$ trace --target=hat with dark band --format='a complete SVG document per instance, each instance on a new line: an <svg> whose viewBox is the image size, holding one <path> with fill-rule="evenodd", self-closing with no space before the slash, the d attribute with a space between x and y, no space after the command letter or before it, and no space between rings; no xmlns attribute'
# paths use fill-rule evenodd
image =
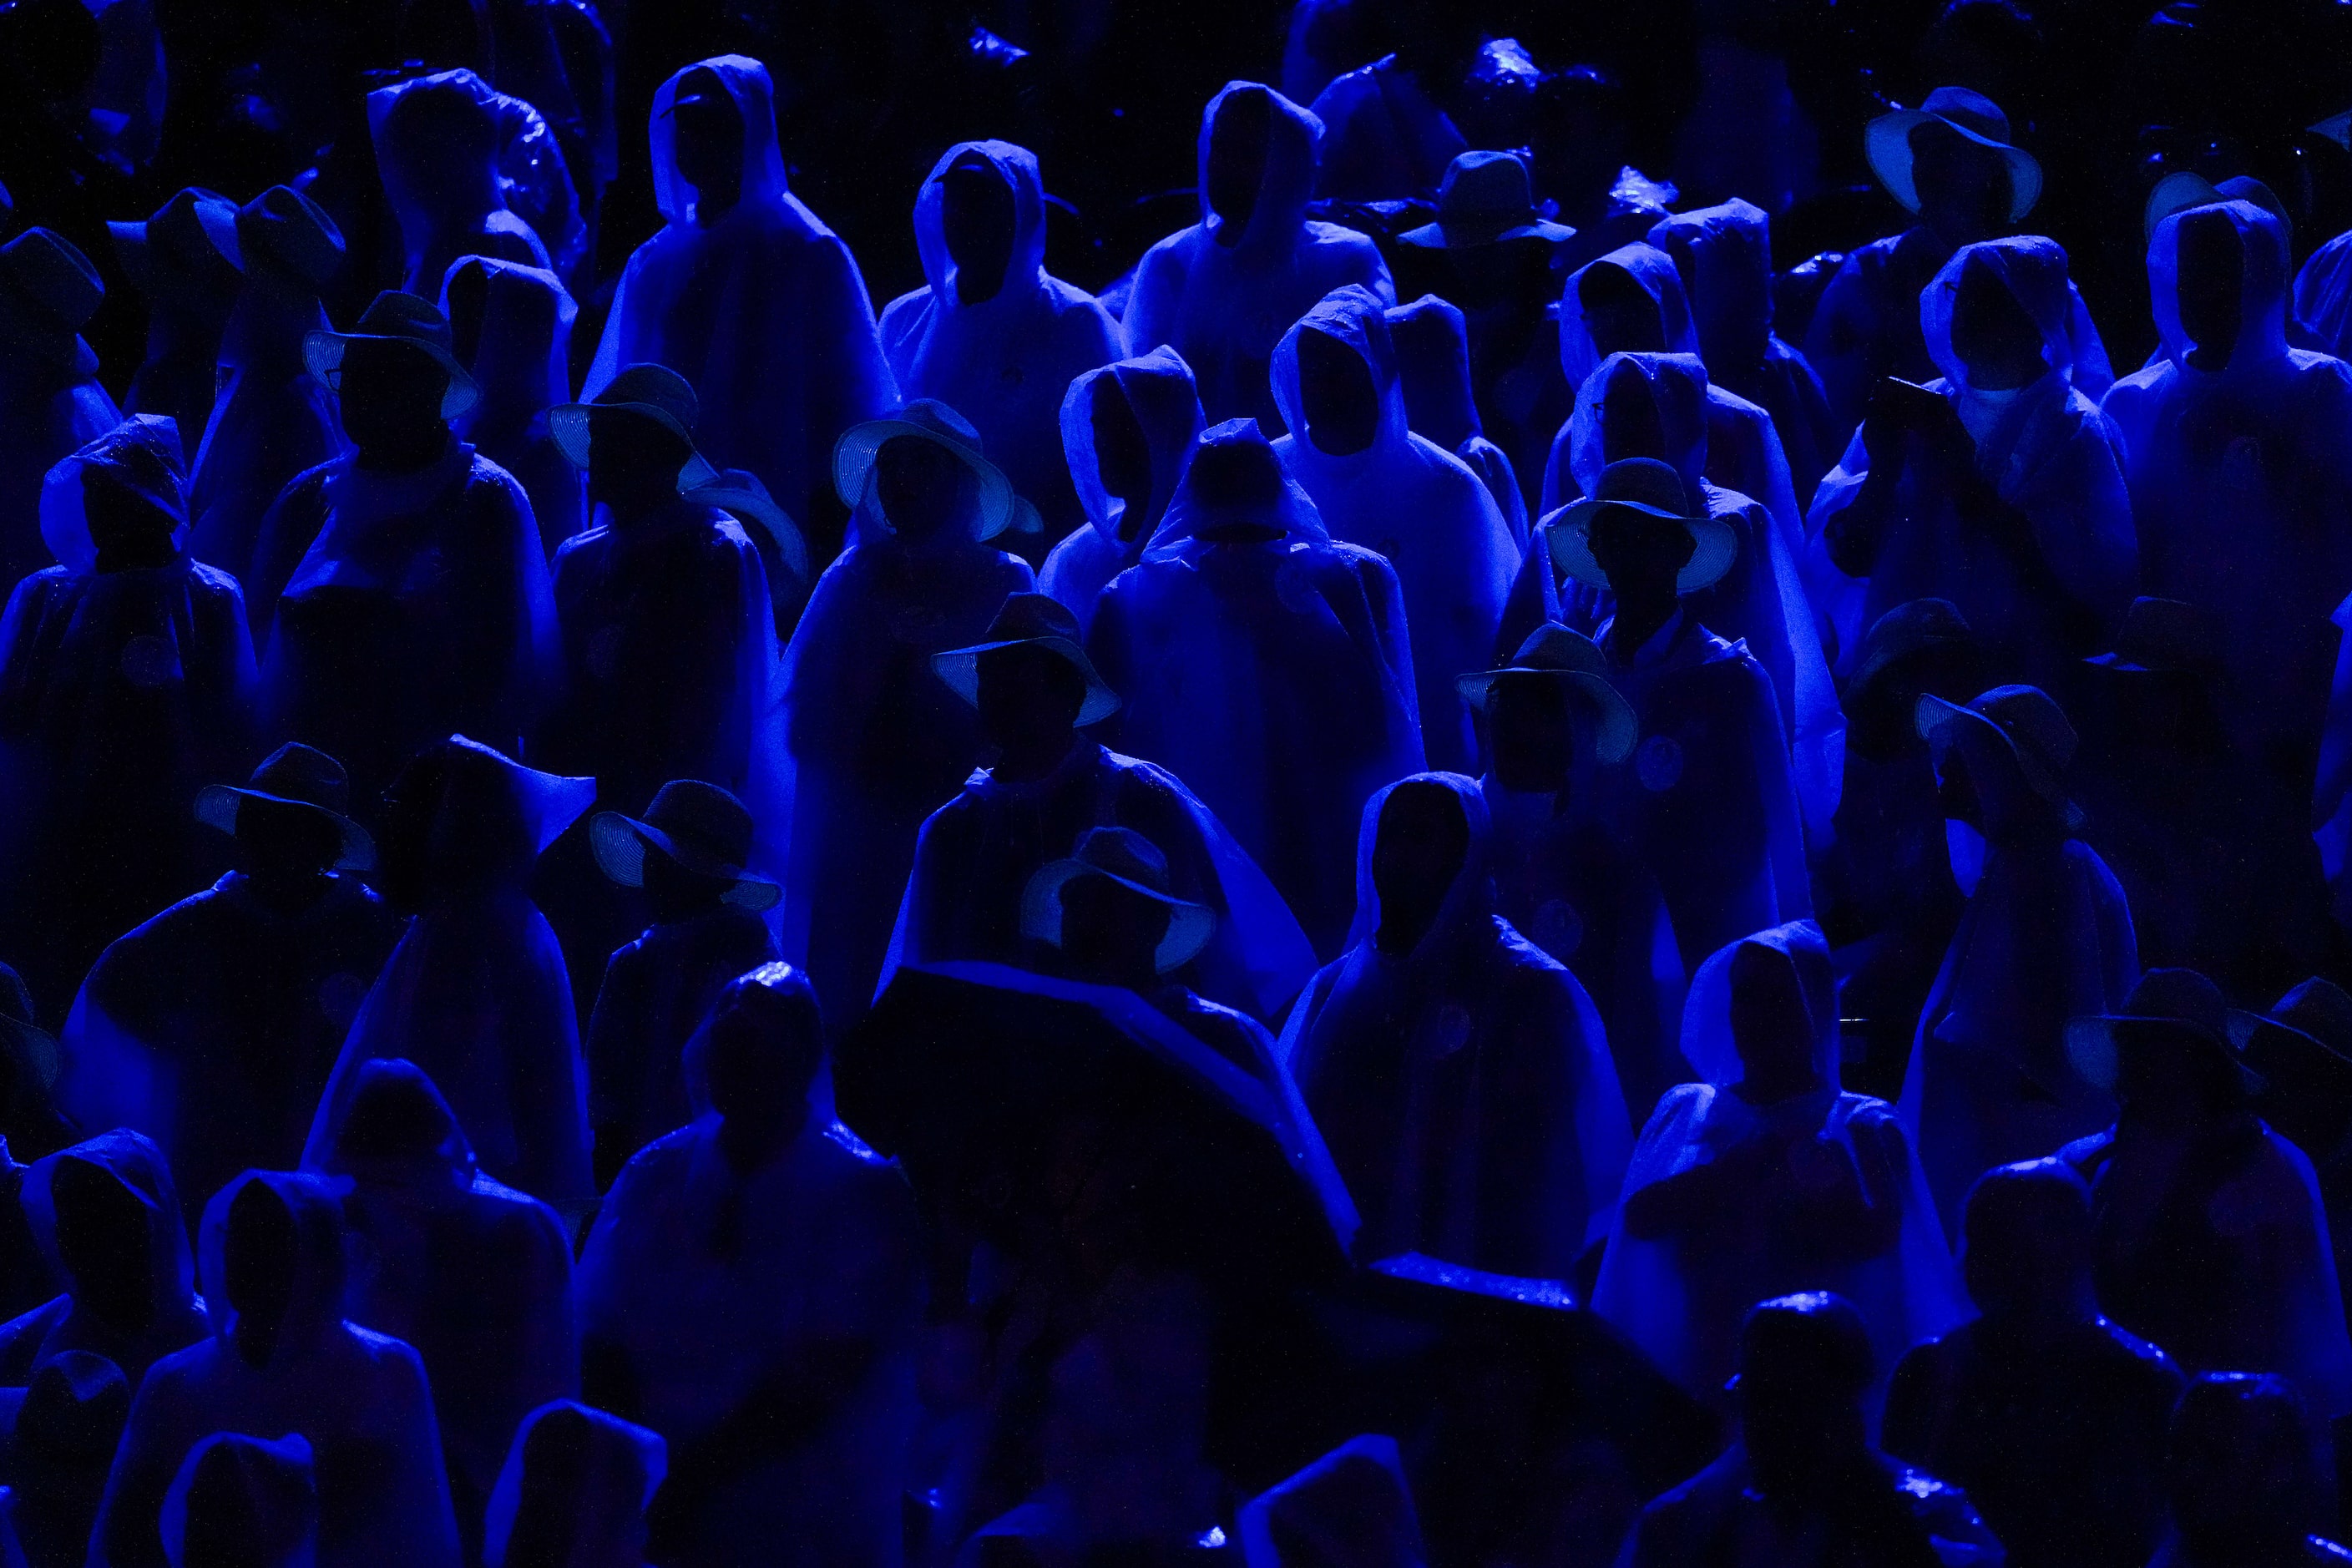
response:
<svg viewBox="0 0 2352 1568"><path fill-rule="evenodd" d="M442 403L441 416L452 420L470 408L478 398L478 387L468 371L455 356L450 324L436 305L417 295L397 290L379 292L352 332L313 331L303 342L306 365L315 376L340 394L341 368L348 346L360 342L401 343L430 358L449 374Z"/></svg>
<svg viewBox="0 0 2352 1568"><path fill-rule="evenodd" d="M1591 638L1556 623L1547 623L1528 637L1507 667L1457 677L1456 690L1475 711L1489 713L1496 688L1513 682L1541 680L1559 686L1582 715L1597 759L1607 765L1621 763L1631 754L1638 738L1639 721L1629 703L1607 679L1607 657Z"/></svg>
<svg viewBox="0 0 2352 1568"><path fill-rule="evenodd" d="M370 833L348 816L350 788L347 772L335 757L300 742L289 742L271 754L252 774L247 786L212 785L198 793L193 812L199 822L235 837L247 826L243 811L247 803L266 803L268 806L307 813L333 826L341 839L341 850L331 870L364 870L374 865L374 847Z"/></svg>
<svg viewBox="0 0 2352 1568"><path fill-rule="evenodd" d="M1538 527L1547 534L1555 569L1590 586L1610 588L1609 577L1591 553L1590 531L1602 512L1631 512L1678 525L1691 535L1696 548L1677 576L1676 592L1686 595L1719 582L1735 563L1739 546L1738 533L1728 524L1702 511L1694 512L1681 477L1671 466L1656 458L1633 458L1612 462L1604 469L1591 495L1567 505L1544 519Z"/></svg>
<svg viewBox="0 0 2352 1568"><path fill-rule="evenodd" d="M643 887L645 854L648 845L689 873L729 884L722 901L760 913L772 908L782 898L781 887L745 869L755 840L753 816L736 795L718 785L697 780L674 780L661 786L642 819L610 811L598 813L589 823L591 847L601 870L618 886Z"/></svg>
<svg viewBox="0 0 2352 1568"><path fill-rule="evenodd" d="M1169 928L1155 955L1155 967L1161 974L1180 967L1195 956L1213 935L1217 916L1211 907L1174 897L1165 856L1143 836L1125 827L1096 827L1086 832L1073 857L1047 864L1034 875L1024 889L1022 910L1023 935L1057 948L1065 946L1064 890L1072 881L1086 878L1102 878L1170 910Z"/></svg>
<svg viewBox="0 0 2352 1568"><path fill-rule="evenodd" d="M1081 728L1108 717L1121 706L1121 699L1103 679L1082 647L1076 618L1066 607L1046 595L1024 592L1009 595L990 626L985 642L934 654L930 662L939 678L968 703L978 707L978 661L983 654L1016 647L1035 645L1065 659L1084 678L1088 691L1076 721Z"/></svg>

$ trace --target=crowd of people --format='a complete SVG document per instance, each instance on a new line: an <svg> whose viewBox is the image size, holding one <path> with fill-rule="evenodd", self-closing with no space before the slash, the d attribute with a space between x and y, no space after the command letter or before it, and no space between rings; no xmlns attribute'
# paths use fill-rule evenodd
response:
<svg viewBox="0 0 2352 1568"><path fill-rule="evenodd" d="M2351 1559L2352 852L2352 73L2337 5L2097 5L1477 7L1434 0L849 9L639 1L12 0L0 17L0 1568L2270 1568Z"/></svg>

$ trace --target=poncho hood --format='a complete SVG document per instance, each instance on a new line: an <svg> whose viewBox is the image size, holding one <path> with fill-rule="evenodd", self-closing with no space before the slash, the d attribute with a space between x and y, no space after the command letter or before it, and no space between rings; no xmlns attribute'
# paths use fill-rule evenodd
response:
<svg viewBox="0 0 2352 1568"><path fill-rule="evenodd" d="M1485 795L1476 781L1454 773L1432 772L1413 774L1375 792L1366 803L1361 820L1357 858L1357 910L1347 945L1351 949L1374 941L1381 926L1381 901L1372 872L1381 812L1391 795L1408 785L1439 788L1454 796L1464 816L1468 833L1464 856L1436 915L1414 949L1414 956L1447 950L1488 924L1496 908L1491 871L1492 826Z"/></svg>
<svg viewBox="0 0 2352 1568"><path fill-rule="evenodd" d="M1078 498L1096 532L1130 563L1148 544L1169 509L1205 422L1192 371L1176 350L1162 344L1145 354L1086 373L1072 383L1060 408L1063 445ZM1142 431L1150 458L1151 489L1139 518L1129 520L1128 500L1111 494L1104 485L1094 430L1094 399L1104 382L1112 381L1126 398Z"/></svg>
<svg viewBox="0 0 2352 1568"><path fill-rule="evenodd" d="M682 176L676 155L674 106L681 80L698 70L710 71L736 106L742 124L741 184L738 206L786 208L789 186L775 128L772 83L765 65L741 55L725 55L699 61L673 74L656 92L650 120L651 152L657 208L667 222L680 225L696 220L694 189Z"/></svg>
<svg viewBox="0 0 2352 1568"><path fill-rule="evenodd" d="M1396 354L1382 302L1370 290L1353 283L1330 292L1286 331L1276 347L1272 363L1273 393L1279 413L1294 437L1290 458L1302 471L1345 472L1367 468L1405 446L1410 439L1404 400L1398 375ZM1372 442L1361 451L1336 457L1318 447L1310 431L1299 370L1300 340L1309 331L1318 332L1349 348L1363 362L1379 403L1379 422Z"/></svg>
<svg viewBox="0 0 2352 1568"><path fill-rule="evenodd" d="M1465 321L1461 310L1451 302L1431 294L1385 311L1398 377L1411 429L1449 451L1458 451L1466 442L1484 434L1472 384Z"/></svg>
<svg viewBox="0 0 2352 1568"><path fill-rule="evenodd" d="M1648 232L1648 244L1667 254L1677 267L1690 307L1700 353L1727 374L1762 363L1772 332L1772 269L1768 214L1744 200L1735 198L1720 205L1676 214L1660 221Z"/></svg>
<svg viewBox="0 0 2352 1568"><path fill-rule="evenodd" d="M1210 205L1211 145L1218 117L1237 99L1259 94L1269 103L1269 129L1256 200L1235 251L1256 251L1262 247L1287 249L1303 222L1315 183L1316 152L1326 129L1318 116L1263 84L1234 80L1207 104L1198 142L1198 170L1202 208L1201 227L1205 237L1215 244L1228 220Z"/></svg>
<svg viewBox="0 0 2352 1568"><path fill-rule="evenodd" d="M1740 949L1754 946L1779 955L1797 976L1811 1029L1811 1059L1822 1086L1833 1094L1842 1090L1839 1064L1837 983L1824 933L1811 919L1790 922L1743 937L1718 950L1701 964L1686 994L1682 1030L1682 1051L1701 1080L1720 1086L1738 1082L1744 1074L1731 1027L1732 969Z"/></svg>
<svg viewBox="0 0 2352 1568"><path fill-rule="evenodd" d="M230 1213L238 1196L252 1185L265 1186L283 1207L293 1225L292 1289L274 1342L269 1364L279 1365L320 1343L341 1321L345 1277L341 1209L324 1182L314 1176L285 1172L250 1171L231 1182L207 1203L202 1225L202 1253L209 1319L223 1353L243 1364L235 1339L240 1311L227 1277L226 1250Z"/></svg>
<svg viewBox="0 0 2352 1568"><path fill-rule="evenodd" d="M1563 372L1570 387L1580 387L1603 357L1595 343L1581 298L1581 286L1587 275L1598 268L1615 268L1629 275L1657 308L1664 353L1699 354L1700 343L1682 280L1673 260L1664 252L1644 242L1621 247L1570 275L1559 303L1559 340Z"/></svg>
<svg viewBox="0 0 2352 1568"><path fill-rule="evenodd" d="M521 426L541 411L569 399L569 342L578 306L560 279L549 270L482 256L467 256L455 262L444 278L439 302L444 316L450 316L451 295L469 276L480 278L486 291L478 340L468 370L479 390L478 399L461 419L462 432L469 436L479 427Z"/></svg>
<svg viewBox="0 0 2352 1568"><path fill-rule="evenodd" d="M79 1289L58 1246L53 1182L63 1162L73 1161L103 1171L138 1201L147 1222L150 1276L156 1324L168 1321L171 1314L185 1309L194 1293L194 1273L188 1238L166 1157L157 1145L139 1132L119 1128L37 1161L26 1172L19 1198L36 1242L54 1274L72 1290Z"/></svg>
<svg viewBox="0 0 2352 1568"><path fill-rule="evenodd" d="M1147 552L1156 555L1176 550L1205 531L1243 524L1276 531L1287 539L1320 542L1329 539L1317 509L1251 417L1223 422L1203 434Z"/></svg>
<svg viewBox="0 0 2352 1568"><path fill-rule="evenodd" d="M917 195L914 222L919 257L935 307L943 310L981 310L1023 303L1045 287L1045 196L1036 156L1027 149L1010 142L991 140L958 142L940 157ZM1003 180L1013 196L1013 239L1001 287L986 300L966 305L958 289L957 269L945 236L945 179L950 170L973 159L987 164Z"/></svg>
<svg viewBox="0 0 2352 1568"><path fill-rule="evenodd" d="M2058 384L2071 384L2075 353L2068 329L2072 306L2066 254L2055 242L2040 237L2020 236L1963 247L1953 255L1921 295L1922 329L1928 353L1947 381L1964 395L1976 392L1967 365L1952 341L1953 318L1965 271L1973 264L1990 269L2032 321L2041 337L2046 377L2055 377Z"/></svg>
<svg viewBox="0 0 2352 1568"><path fill-rule="evenodd" d="M2288 238L2277 217L2248 201L2235 200L2191 208L2167 217L2158 226L2149 245L2147 260L2153 316L2166 354L2183 375L2231 374L2280 359L2287 351L2285 326L2290 269ZM2182 280L2179 241L2184 223L2210 223L2217 214L2236 231L2242 258L2241 325L2226 367L2217 374L2190 368L2187 356L2194 346L2180 321L2179 298Z"/></svg>

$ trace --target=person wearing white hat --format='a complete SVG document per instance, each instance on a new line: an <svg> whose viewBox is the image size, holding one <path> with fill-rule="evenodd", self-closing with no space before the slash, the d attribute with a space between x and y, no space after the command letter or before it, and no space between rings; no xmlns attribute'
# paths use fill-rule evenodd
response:
<svg viewBox="0 0 2352 1568"><path fill-rule="evenodd" d="M451 432L451 423L476 402L479 389L454 353L448 322L430 301L390 290L377 297L352 333L311 332L304 346L310 371L336 392L343 426L356 449L289 482L265 520L257 574L265 595L281 583L265 667L265 708L273 735L316 745L345 763L364 819L391 777L411 755L456 730L514 749L536 721L560 678L560 650L545 558L527 497L515 479Z"/></svg>
<svg viewBox="0 0 2352 1568"><path fill-rule="evenodd" d="M1920 220L1902 233L1875 241L1848 255L1819 300L1807 334L1804 353L1822 380L1837 427L1849 429L1861 422L1874 387L1886 375L1925 384L1937 374L1919 326L1918 296L1958 247L2015 232L2040 199L2043 175L2038 160L2013 142L2009 119L1992 100L1965 87L1936 88L1916 109L1894 110L1869 123L1864 143L1873 171L1897 204ZM2071 284L2064 326L2073 348L2076 386L2095 402L2116 378L2096 330Z"/></svg>
<svg viewBox="0 0 2352 1568"><path fill-rule="evenodd" d="M43 481L53 466L120 424L122 414L97 379L98 359L79 333L103 301L106 290L95 268L72 244L49 229L35 226L0 247L0 583L10 585L52 563L37 524Z"/></svg>

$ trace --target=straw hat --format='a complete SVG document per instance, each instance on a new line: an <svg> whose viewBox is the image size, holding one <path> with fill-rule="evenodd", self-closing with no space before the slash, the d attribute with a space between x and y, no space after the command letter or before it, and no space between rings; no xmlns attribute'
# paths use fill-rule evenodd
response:
<svg viewBox="0 0 2352 1568"><path fill-rule="evenodd" d="M449 379L440 412L444 420L457 418L478 399L478 388L469 372L455 356L450 324L436 305L419 296L397 290L384 290L369 305L353 332L312 331L303 342L306 365L315 376L340 394L340 372L348 345L357 342L401 342L426 355L447 373Z"/></svg>
<svg viewBox="0 0 2352 1568"><path fill-rule="evenodd" d="M1681 478L1671 466L1656 458L1634 458L1610 463L1591 495L1557 510L1538 525L1548 535L1554 566L1567 575L1593 587L1610 588L1609 577L1591 553L1589 531L1604 511L1633 512L1678 525L1692 535L1696 548L1676 579L1677 593L1687 595L1712 585L1732 568L1740 544L1737 531L1728 524L1702 511L1694 512Z"/></svg>
<svg viewBox="0 0 2352 1568"><path fill-rule="evenodd" d="M733 794L718 785L696 780L676 780L663 785L641 819L609 811L597 814L590 822L591 847L601 870L618 886L643 887L645 853L648 845L690 873L730 884L722 901L761 913L778 903L782 893L778 884L747 871L756 830L751 813Z"/></svg>
<svg viewBox="0 0 2352 1568"><path fill-rule="evenodd" d="M1941 123L1966 140L1999 153L2009 167L2011 193L2010 222L2021 221L2037 203L2043 183L2042 170L2035 157L2011 142L2011 131L2006 114L1989 99L1966 88L1947 86L1934 89L1917 110L1898 110L1871 121L1864 132L1865 154L1871 167L1901 206L1916 215L1920 205L1914 177L1911 132L1929 121Z"/></svg>
<svg viewBox="0 0 2352 1568"><path fill-rule="evenodd" d="M986 642L933 654L930 664L940 679L969 704L978 706L978 660L982 654L1012 647L1038 646L1058 656L1078 671L1087 682L1087 695L1076 721L1081 728L1108 717L1121 706L1121 700L1098 673L1080 644L1080 631L1075 616L1057 601L1044 594L1024 592L1009 595L988 628Z"/></svg>
<svg viewBox="0 0 2352 1568"><path fill-rule="evenodd" d="M1183 965L1202 949L1213 934L1217 914L1210 907L1179 899L1171 892L1167 858L1143 836L1130 829L1107 826L1088 829L1073 857L1047 864L1034 875L1024 892L1022 916L1023 935L1061 949L1065 944L1064 889L1080 878L1102 878L1169 909L1169 928L1155 956L1155 969L1163 974Z"/></svg>

